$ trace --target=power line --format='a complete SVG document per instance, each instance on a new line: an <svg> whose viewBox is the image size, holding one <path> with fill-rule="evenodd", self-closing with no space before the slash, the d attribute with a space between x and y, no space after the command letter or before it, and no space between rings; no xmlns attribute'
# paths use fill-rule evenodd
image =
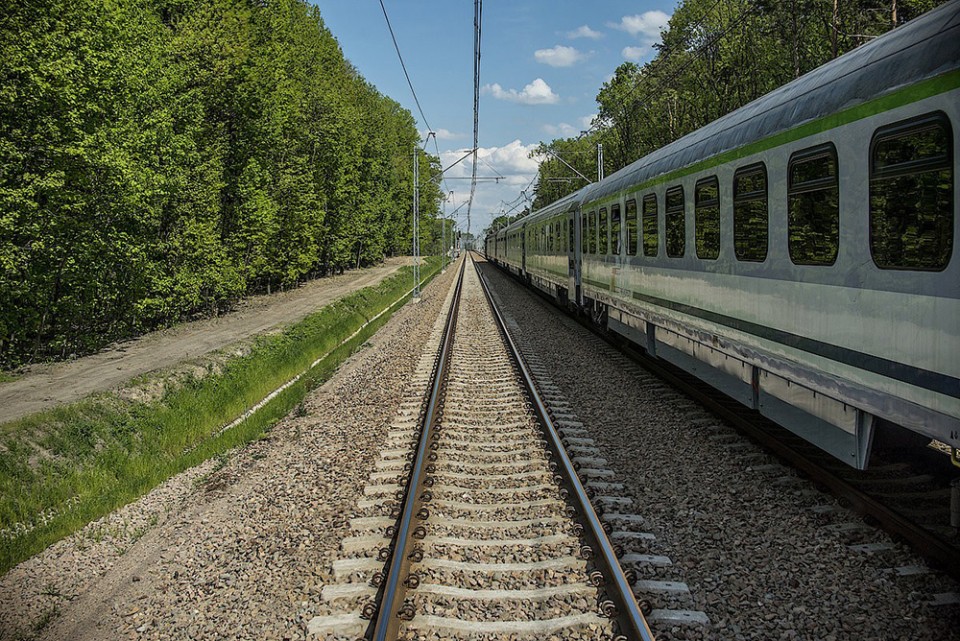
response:
<svg viewBox="0 0 960 641"><path fill-rule="evenodd" d="M426 119L406 68L386 9L383 0L379 1L394 45L403 71L408 84L421 117L428 131L433 131Z"/></svg>

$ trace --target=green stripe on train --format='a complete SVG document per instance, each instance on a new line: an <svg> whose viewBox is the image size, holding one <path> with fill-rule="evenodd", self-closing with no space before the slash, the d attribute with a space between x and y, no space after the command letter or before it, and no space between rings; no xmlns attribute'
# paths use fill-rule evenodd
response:
<svg viewBox="0 0 960 641"><path fill-rule="evenodd" d="M735 149L721 153L687 167L675 170L590 203L590 207L601 206L607 202L617 200L626 193L642 190L696 173L817 134L821 133L897 108L956 89L960 86L960 68L883 96L784 131Z"/></svg>

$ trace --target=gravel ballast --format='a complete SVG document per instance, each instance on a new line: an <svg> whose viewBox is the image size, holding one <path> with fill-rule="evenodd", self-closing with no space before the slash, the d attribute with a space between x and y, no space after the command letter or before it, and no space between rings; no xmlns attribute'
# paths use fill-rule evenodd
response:
<svg viewBox="0 0 960 641"><path fill-rule="evenodd" d="M899 577L894 568L925 565L919 557L875 528L847 528L861 520L718 420L597 339L554 306L489 264L482 267L506 315L516 322L517 337L524 352L533 353L562 392L624 486L657 537L650 551L673 558L672 576L689 584L689 606L707 613L709 625L656 625L658 639L956 639L960 626L960 605L933 605L936 595L960 591L954 580L934 572ZM875 553L856 552L848 546L871 541L889 548ZM663 607L668 595L652 606Z"/></svg>
<svg viewBox="0 0 960 641"><path fill-rule="evenodd" d="M397 411L405 384L415 367L456 271L450 268L424 289L420 304L407 304L325 384L310 394L300 408L275 426L262 440L172 478L137 501L92 524L9 571L0 580L0 638L74 639L303 639L339 545L385 437L389 421Z"/></svg>

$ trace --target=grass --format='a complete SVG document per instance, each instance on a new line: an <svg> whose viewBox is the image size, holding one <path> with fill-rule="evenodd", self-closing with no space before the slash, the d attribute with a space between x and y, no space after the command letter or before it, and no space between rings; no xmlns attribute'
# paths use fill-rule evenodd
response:
<svg viewBox="0 0 960 641"><path fill-rule="evenodd" d="M362 289L316 312L280 334L258 339L248 355L229 360L219 373L191 379L165 393L158 401L149 403L125 401L113 395L101 395L20 419L0 429L0 573L111 511L138 498L173 475L258 438L299 405L308 392L329 378L338 365L367 341L392 316L392 310L371 323L343 345L338 345L411 288L411 268L404 268L377 286ZM309 368L312 362L324 354L328 356L236 428L221 432L222 428L283 384ZM429 259L421 269L425 282L439 272L439 259Z"/></svg>
<svg viewBox="0 0 960 641"><path fill-rule="evenodd" d="M9 372L0 371L0 383L11 382L17 380L19 376Z"/></svg>

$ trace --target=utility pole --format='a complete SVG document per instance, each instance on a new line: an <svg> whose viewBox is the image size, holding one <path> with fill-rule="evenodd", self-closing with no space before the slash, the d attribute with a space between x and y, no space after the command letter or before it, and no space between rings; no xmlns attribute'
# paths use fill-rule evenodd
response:
<svg viewBox="0 0 960 641"><path fill-rule="evenodd" d="M414 147L413 170L413 181L414 185L413 194L413 270L414 284L412 298L417 301L420 297L420 274L419 217L419 145L415 143Z"/></svg>

